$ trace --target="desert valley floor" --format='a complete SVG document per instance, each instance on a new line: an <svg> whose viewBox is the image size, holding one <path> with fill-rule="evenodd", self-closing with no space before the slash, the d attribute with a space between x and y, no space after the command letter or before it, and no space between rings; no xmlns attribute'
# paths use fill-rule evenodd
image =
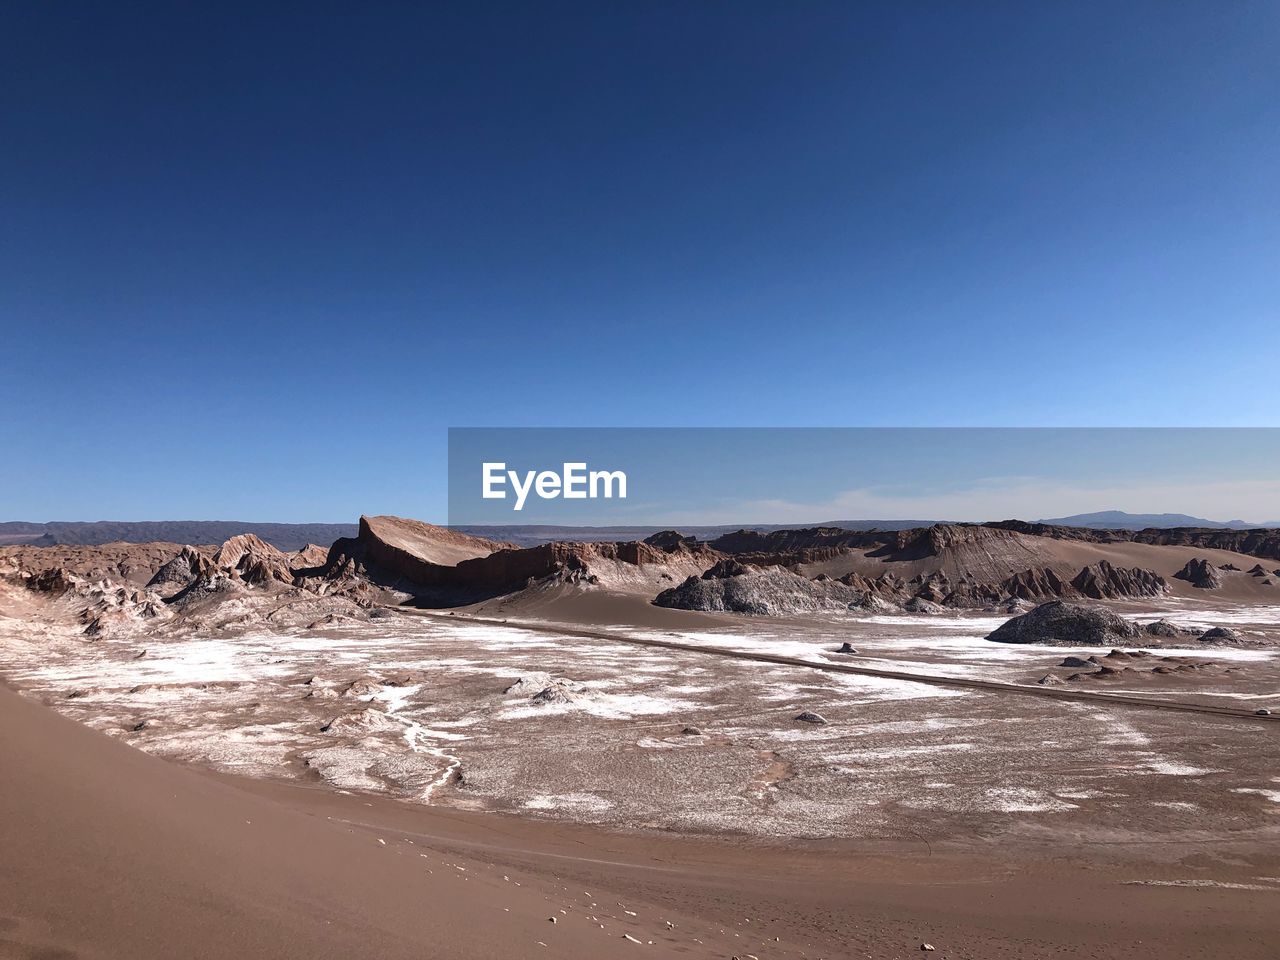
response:
<svg viewBox="0 0 1280 960"><path fill-rule="evenodd" d="M1162 621L1171 635L1117 644L996 643L986 638L1012 616L1002 609L824 609L765 616L654 607L633 580L558 577L447 610L391 601L349 605L243 579L232 618L119 622L97 630L67 612L98 595L77 586L51 602L14 587L0 617L0 677L24 696L118 742L87 751L132 747L178 765L204 790L233 790L239 802L295 810L404 864L416 860L423 883L476 884L480 904L505 906L501 956L629 956L633 950L692 956L899 957L929 944L946 957L1207 956L1275 957L1280 940L1280 736L1280 597L1226 573L1226 587L1198 592L1184 586L1109 601L1108 608L1132 625ZM0 924L0 957L94 956L92 946L63 944L47 917L41 937L18 915L10 939ZM1234 642L1210 645L1199 637L1208 627L1228 627ZM300 616L261 615L260 596L280 610L300 603ZM157 956L115 942L102 956ZM212 938L196 956L231 956ZM398 956L405 938L368 955ZM25 800L10 777L9 804Z"/></svg>
<svg viewBox="0 0 1280 960"><path fill-rule="evenodd" d="M762 837L932 841L1015 837L1052 843L1062 832L1112 843L1142 843L1188 832L1260 838L1280 827L1280 745L1273 723L1018 696L1005 692L836 673L623 643L467 618L392 612L365 623L219 637L112 641L8 631L0 648L0 670L12 683L78 720L155 754L247 776L296 779L464 809L501 811L642 829L746 834ZM856 622L735 624L695 632L614 627L620 636L682 641L718 650L776 653L816 662L847 663L854 658L835 652L845 640L854 643L858 665L920 674L1032 684L1070 655L1105 654L1109 651L997 645L983 639L1005 618L882 616ZM1212 684L1110 682L1102 692L1213 704L1275 705L1280 698L1280 663L1271 650L1225 649L1212 654L1226 669ZM1195 622L1253 619L1280 624L1280 608L1166 609L1143 612ZM829 721L821 726L794 719L807 710ZM533 702L556 679L559 697ZM1164 648L1161 656L1198 655L1203 651Z"/></svg>

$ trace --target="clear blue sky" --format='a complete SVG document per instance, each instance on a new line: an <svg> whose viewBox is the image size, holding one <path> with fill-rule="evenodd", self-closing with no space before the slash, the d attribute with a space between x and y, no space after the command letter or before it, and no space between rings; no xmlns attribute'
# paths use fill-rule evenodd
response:
<svg viewBox="0 0 1280 960"><path fill-rule="evenodd" d="M365 510L444 518L446 427L472 425L1271 425L1280 409L1280 7L1273 3L999 3L165 4L6 3L0 29L0 519L195 518L346 520Z"/></svg>

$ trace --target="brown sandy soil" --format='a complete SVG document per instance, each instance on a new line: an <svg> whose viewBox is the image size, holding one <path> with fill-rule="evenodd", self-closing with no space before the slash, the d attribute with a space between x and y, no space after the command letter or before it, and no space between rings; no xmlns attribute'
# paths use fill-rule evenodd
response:
<svg viewBox="0 0 1280 960"><path fill-rule="evenodd" d="M325 816L314 791L268 797L141 753L84 728L0 686L0 847L4 852L0 883L0 958L29 958L271 958L624 956L639 948L622 934L642 939L648 956L725 956L729 945L722 935L678 912L633 899L623 909L602 885L593 902L555 882L551 871L518 876L464 866L446 851L388 832L399 824L359 827ZM369 810L357 800L347 814Z"/></svg>
<svg viewBox="0 0 1280 960"><path fill-rule="evenodd" d="M652 602L653 589L624 590L613 586L604 589L555 582L456 609L457 614L496 619L506 618L587 626L610 625L633 626L656 629L685 630L732 626L741 620L732 616L655 606Z"/></svg>
<svg viewBox="0 0 1280 960"><path fill-rule="evenodd" d="M321 790L206 775L138 753L0 688L0 765L22 775L0 779L0 841L6 854L0 878L0 957L27 958L457 957L621 956L906 957L928 941L949 957L1272 957L1280 857L1269 853L1180 843L1113 862L1107 849L965 849L823 844L776 846L612 834L584 827L469 814Z"/></svg>

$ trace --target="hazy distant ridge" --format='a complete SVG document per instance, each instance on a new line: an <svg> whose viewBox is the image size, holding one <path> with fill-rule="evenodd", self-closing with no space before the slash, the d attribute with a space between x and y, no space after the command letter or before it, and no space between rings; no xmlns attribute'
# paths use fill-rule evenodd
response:
<svg viewBox="0 0 1280 960"><path fill-rule="evenodd" d="M358 524L308 523L261 523L238 521L173 521L93 521L83 522L53 521L45 523L20 521L0 522L0 544L27 543L45 545L98 545L115 541L136 542L163 541L184 544L217 544L239 534L252 533L281 550L292 551L311 543L327 546L340 537L356 536Z"/></svg>
<svg viewBox="0 0 1280 960"><path fill-rule="evenodd" d="M1224 529L1256 529L1280 527L1280 521L1251 523L1240 520L1216 521L1177 513L1145 514L1131 514L1117 509L1055 518L1043 519L1037 522L1056 525L1102 529L1120 529L1137 530L1155 528L1173 528L1190 527Z"/></svg>

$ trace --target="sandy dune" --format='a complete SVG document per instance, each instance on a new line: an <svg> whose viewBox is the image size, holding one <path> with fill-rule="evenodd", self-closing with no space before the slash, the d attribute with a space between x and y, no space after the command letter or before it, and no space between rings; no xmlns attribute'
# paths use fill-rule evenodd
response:
<svg viewBox="0 0 1280 960"><path fill-rule="evenodd" d="M852 849L824 844L780 847L614 834L566 824L534 824L281 784L214 777L146 756L0 688L0 766L22 774L0 779L0 841L6 854L0 877L0 958L212 958L631 957L905 957L931 941L941 957L1117 957L1124 956L1273 958L1273 911L1280 895L1278 856L1219 845L1208 862L1195 842L1148 852L1091 850L1087 867L1072 849L1005 848L935 849L907 840Z"/></svg>

